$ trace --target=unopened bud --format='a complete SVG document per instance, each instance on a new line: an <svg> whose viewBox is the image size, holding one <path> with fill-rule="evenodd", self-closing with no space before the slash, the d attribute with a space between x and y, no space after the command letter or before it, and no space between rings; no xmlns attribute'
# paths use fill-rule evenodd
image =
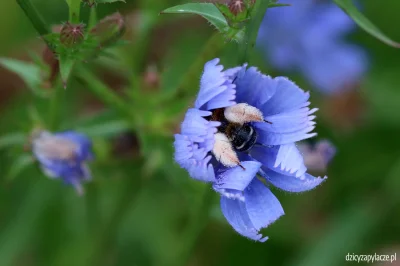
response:
<svg viewBox="0 0 400 266"><path fill-rule="evenodd" d="M144 74L144 83L147 88L157 88L159 87L160 79L160 75L155 65L151 65L149 66L148 66L146 71Z"/></svg>
<svg viewBox="0 0 400 266"><path fill-rule="evenodd" d="M114 42L120 38L124 32L125 28L125 21L123 17L120 13L119 13L118 12L106 17L99 22L91 31L91 32L97 39L102 46L107 45Z"/></svg>
<svg viewBox="0 0 400 266"><path fill-rule="evenodd" d="M246 8L244 4L243 0L231 0L231 1L228 6L232 14L236 16L240 13L242 13L245 9Z"/></svg>
<svg viewBox="0 0 400 266"><path fill-rule="evenodd" d="M61 43L67 47L72 47L83 42L84 38L84 24L79 24L75 25L68 22L63 25L63 26L60 33L60 39Z"/></svg>

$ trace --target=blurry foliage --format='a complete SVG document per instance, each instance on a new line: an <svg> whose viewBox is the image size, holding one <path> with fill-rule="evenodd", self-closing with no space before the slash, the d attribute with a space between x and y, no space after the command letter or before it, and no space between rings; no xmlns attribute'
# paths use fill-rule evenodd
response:
<svg viewBox="0 0 400 266"><path fill-rule="evenodd" d="M208 186L192 180L173 161L173 133L178 131L183 114L196 96L203 63L217 56L230 67L238 63L237 44L224 42L202 19L169 15L158 16L159 11L188 1L168 0L149 1L143 0L97 5L97 17L101 19L119 10L126 18L128 45L115 45L107 50L107 56L87 63L81 62L88 54L84 47L95 47L88 37L72 58L79 63L65 91L61 90L55 103L49 102L48 97L55 93L56 81L52 88L44 88L43 79L51 69L40 58L27 62L26 50L40 52L43 47L34 30L14 1L0 1L1 65L18 74L34 95L43 97L34 97L8 72L1 70L2 85L0 91L2 115L0 121L0 171L2 175L0 190L0 265L192 265L345 265L346 253L369 254L399 247L400 225L400 140L400 117L398 111L400 100L400 52L360 31L351 39L367 48L372 58L370 71L357 91L366 108L361 122L346 130L332 124L329 117L319 114L316 132L322 137L330 138L339 151L329 169L327 182L320 188L307 194L295 195L274 191L282 202L286 215L264 231L271 238L264 244L254 243L234 233L220 213L217 199ZM23 150L32 127L49 123L59 130L73 129L87 134L93 139L97 160L91 164L94 181L86 185L86 196L78 197L72 189L45 177L33 162L29 152ZM386 1L384 5L378 1L366 0L362 10L370 20L395 40L400 40L398 29L400 2L394 0ZM67 6L64 0L47 1L35 0L35 4L48 22L55 25L68 20ZM197 230L191 229L206 199L211 201L211 222ZM160 79L159 86L147 86L143 75L149 65L155 65ZM92 0L81 7L81 21L88 25ZM123 156L114 148L118 141L136 151ZM318 107L327 101L315 92L312 96L312 105ZM121 100L130 104L129 110L117 107ZM104 94L104 88L114 88L111 94ZM57 106L56 112L48 112L51 105ZM58 45L57 33L50 41ZM290 77L300 84L305 83L297 77ZM121 133L128 139L121 140Z"/></svg>

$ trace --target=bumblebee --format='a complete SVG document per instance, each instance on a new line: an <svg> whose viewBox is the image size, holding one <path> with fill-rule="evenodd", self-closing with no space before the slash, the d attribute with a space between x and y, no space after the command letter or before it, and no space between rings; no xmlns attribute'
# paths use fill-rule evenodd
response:
<svg viewBox="0 0 400 266"><path fill-rule="evenodd" d="M245 169L241 165L236 152L246 152L252 148L256 144L257 138L257 132L250 123L253 122L266 122L271 124L271 122L264 120L262 112L256 108L245 103L241 103L225 108L221 108L213 110L212 114L209 118L210 121L217 121L221 123L215 136L215 143L212 152L217 160L227 167L232 167L239 166Z"/></svg>

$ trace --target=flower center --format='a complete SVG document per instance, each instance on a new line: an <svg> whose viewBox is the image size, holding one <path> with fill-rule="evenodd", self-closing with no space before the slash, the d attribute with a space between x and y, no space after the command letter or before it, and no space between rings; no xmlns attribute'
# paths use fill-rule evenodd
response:
<svg viewBox="0 0 400 266"><path fill-rule="evenodd" d="M218 132L215 135L215 143L212 152L217 160L225 166L230 167L240 166L240 162L236 153L237 152L245 152L251 149L255 145L257 138L257 132L250 124L250 122L261 122L265 121L262 116L262 112L256 108L245 103L241 103L225 108L219 108L212 111L212 115L206 118L210 121L217 121L222 124L217 128Z"/></svg>

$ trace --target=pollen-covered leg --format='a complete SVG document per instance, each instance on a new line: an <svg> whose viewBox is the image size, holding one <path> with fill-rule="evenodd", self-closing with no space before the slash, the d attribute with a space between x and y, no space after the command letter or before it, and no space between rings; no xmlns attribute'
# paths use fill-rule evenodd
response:
<svg viewBox="0 0 400 266"><path fill-rule="evenodd" d="M241 165L236 153L233 148L231 143L225 134L221 133L216 133L215 136L215 141L214 146L212 150L212 152L217 160L227 167L234 167L239 166L243 168L244 169Z"/></svg>
<svg viewBox="0 0 400 266"><path fill-rule="evenodd" d="M263 122L265 121L263 117L262 112L258 109L246 103L240 103L235 105L225 108L224 113L226 119L231 122L241 124L241 125L245 123L252 122Z"/></svg>

